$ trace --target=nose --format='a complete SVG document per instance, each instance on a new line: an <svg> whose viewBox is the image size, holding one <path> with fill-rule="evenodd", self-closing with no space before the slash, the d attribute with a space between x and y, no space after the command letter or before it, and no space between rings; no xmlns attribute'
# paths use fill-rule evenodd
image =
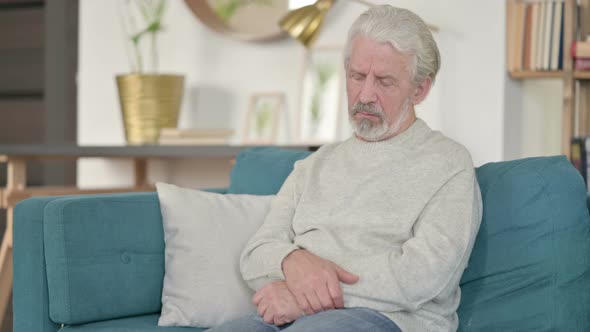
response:
<svg viewBox="0 0 590 332"><path fill-rule="evenodd" d="M370 77L367 77L363 83L359 96L359 98L360 102L365 103L363 104L373 103L377 100L375 88L374 79Z"/></svg>

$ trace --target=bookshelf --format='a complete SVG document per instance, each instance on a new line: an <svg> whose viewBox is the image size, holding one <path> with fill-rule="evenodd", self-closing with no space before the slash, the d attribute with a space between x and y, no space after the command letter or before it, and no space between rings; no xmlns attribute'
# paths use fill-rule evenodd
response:
<svg viewBox="0 0 590 332"><path fill-rule="evenodd" d="M511 78L515 80L542 79L558 79L563 81L561 118L562 123L561 152L570 159L570 148L571 140L575 135L580 136L590 135L590 71L576 71L570 51L573 41L582 39L590 34L590 0L507 0L506 12L507 70ZM546 17L556 17L557 5L563 3L561 8L563 24L561 30L560 41L562 45L560 62L557 70L550 70L544 65L548 60L541 55L536 57L529 52L537 47L535 41L547 44L547 40L555 40L551 28L546 28L552 24L542 25ZM528 14L527 10L533 13L537 10L543 14L537 14L541 19L526 21L529 15L535 18L535 14ZM556 3L551 10L546 7ZM545 40L537 36L547 36ZM533 60L525 62L526 57ZM551 54L552 48L546 53ZM552 54L549 59L556 57ZM530 33L527 37L527 28Z"/></svg>

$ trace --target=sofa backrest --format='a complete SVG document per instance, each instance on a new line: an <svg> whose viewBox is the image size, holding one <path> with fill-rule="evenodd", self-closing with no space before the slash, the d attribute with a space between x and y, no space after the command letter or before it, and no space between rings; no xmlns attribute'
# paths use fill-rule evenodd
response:
<svg viewBox="0 0 590 332"><path fill-rule="evenodd" d="M476 169L484 203L484 217L469 265L462 279L462 301L459 310L460 330L508 330L516 324L524 330L548 326L567 327L571 330L590 330L589 316L590 294L588 279L590 274L589 218L583 180L564 157L545 157L489 164ZM161 216L156 193L143 196L125 195L106 201L89 196L73 204L64 199L49 203L45 210L44 234L51 315L53 321L70 324L156 312L160 310L164 262L164 248ZM295 161L306 157L309 153L270 148L249 150L241 153L233 170L231 187L233 193L268 194L276 192L291 170Z"/></svg>
<svg viewBox="0 0 590 332"><path fill-rule="evenodd" d="M461 331L534 330L545 330L551 327L558 330L579 331L590 331L590 238L590 219L585 185L581 176L564 156L531 158L487 164L475 169L482 194L484 210L482 224L467 268L461 281L462 301L458 311ZM276 191L289 172L269 172L273 165L274 150L243 152L232 172L232 186L235 180L240 183L240 193L256 193L256 183L248 180L268 181ZM289 165L303 156L284 151L280 155L284 166ZM269 195L275 192L262 192Z"/></svg>
<svg viewBox="0 0 590 332"><path fill-rule="evenodd" d="M513 161L487 164L476 170L483 197L483 220L468 265L461 282L462 298L458 312L460 320L459 331L502 331L506 330L539 331L590 331L590 217L588 211L585 186L581 176L564 156L521 159Z"/></svg>
<svg viewBox="0 0 590 332"><path fill-rule="evenodd" d="M307 151L287 150L274 147L257 147L241 152L236 158L236 163L231 172L230 177L230 185L228 189L229 194L273 195L277 193L285 180L291 172L296 161L306 158L311 152Z"/></svg>

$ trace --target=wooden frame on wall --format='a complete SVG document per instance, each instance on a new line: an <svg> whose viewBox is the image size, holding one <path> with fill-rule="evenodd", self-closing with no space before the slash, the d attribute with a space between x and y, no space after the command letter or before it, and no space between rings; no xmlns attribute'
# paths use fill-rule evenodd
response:
<svg viewBox="0 0 590 332"><path fill-rule="evenodd" d="M296 130L296 138L299 142L307 144L323 144L335 141L340 133L341 116L344 111L342 102L345 86L345 75L343 61L343 46L322 46L312 48L305 53L302 70L300 96Z"/></svg>
<svg viewBox="0 0 590 332"><path fill-rule="evenodd" d="M268 93L258 93L251 96L249 109L244 122L244 127L242 143L247 144L276 144L278 136L279 122L285 107L285 94L278 92L270 92Z"/></svg>

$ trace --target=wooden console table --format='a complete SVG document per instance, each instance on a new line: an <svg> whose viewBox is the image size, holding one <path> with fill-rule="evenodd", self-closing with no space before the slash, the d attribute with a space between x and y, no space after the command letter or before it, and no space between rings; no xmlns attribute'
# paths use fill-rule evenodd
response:
<svg viewBox="0 0 590 332"><path fill-rule="evenodd" d="M87 146L65 145L0 145L0 163L7 163L7 182L6 187L0 189L0 208L7 209L7 224L0 250L0 331L3 331L2 325L12 290L13 261L12 256L12 237L13 209L18 202L34 196L47 196L125 192L154 191L153 187L148 184L147 177L147 160L152 159L207 158L231 158L236 156L239 152L253 146L162 146L158 145L146 146ZM129 188L95 189L80 189L76 187L26 187L26 162L32 160L75 160L86 157L117 159L130 159L134 161L135 179L134 186ZM283 146L289 149L314 149L314 147L302 146Z"/></svg>

